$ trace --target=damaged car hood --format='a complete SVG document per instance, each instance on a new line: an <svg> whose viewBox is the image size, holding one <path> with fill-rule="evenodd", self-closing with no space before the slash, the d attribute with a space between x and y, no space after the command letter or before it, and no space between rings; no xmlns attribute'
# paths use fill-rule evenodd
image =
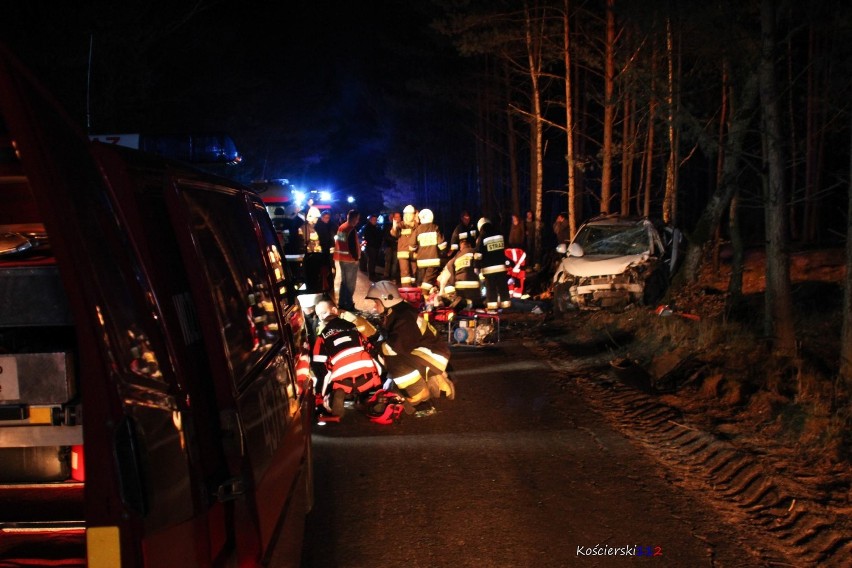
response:
<svg viewBox="0 0 852 568"><path fill-rule="evenodd" d="M638 254L625 256L597 256L571 257L566 258L562 264L563 269L574 276L581 277L588 277L604 275L615 275L623 273L626 269L635 264L647 261L649 257L648 252Z"/></svg>

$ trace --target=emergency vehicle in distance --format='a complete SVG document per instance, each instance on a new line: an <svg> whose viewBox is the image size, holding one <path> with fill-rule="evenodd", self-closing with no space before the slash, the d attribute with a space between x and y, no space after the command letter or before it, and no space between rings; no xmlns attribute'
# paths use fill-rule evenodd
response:
<svg viewBox="0 0 852 568"><path fill-rule="evenodd" d="M261 200L251 189L159 156L90 140L0 44L0 565L108 567L257 566L272 555L299 566L305 517L312 504L311 429L315 399L310 382L301 383L295 366L306 343L304 320L275 232Z"/></svg>
<svg viewBox="0 0 852 568"><path fill-rule="evenodd" d="M331 192L313 189L306 191L300 190L285 178L275 178L273 179L256 180L251 182L251 187L262 199L270 216L274 219L279 213L276 211L280 208L285 210L288 205L293 205L299 211L306 207L315 207L321 211L330 211L334 202Z"/></svg>

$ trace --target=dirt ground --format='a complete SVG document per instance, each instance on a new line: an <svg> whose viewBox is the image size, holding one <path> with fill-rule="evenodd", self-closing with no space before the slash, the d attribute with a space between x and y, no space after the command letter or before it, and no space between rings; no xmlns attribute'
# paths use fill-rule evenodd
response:
<svg viewBox="0 0 852 568"><path fill-rule="evenodd" d="M735 313L726 313L725 296L730 269L724 258L717 267L708 262L698 283L668 297L670 315L658 315L653 307L635 307L620 313L600 311L571 313L554 318L561 331L589 341L609 343L609 363L622 380L682 413L689 423L777 464L777 471L789 474L816 501L852 514L852 414L849 394L837 380L844 268L842 248L793 254L790 259L799 354L789 361L771 357L769 343L762 337L765 261L761 252L748 252L743 282L745 305Z"/></svg>

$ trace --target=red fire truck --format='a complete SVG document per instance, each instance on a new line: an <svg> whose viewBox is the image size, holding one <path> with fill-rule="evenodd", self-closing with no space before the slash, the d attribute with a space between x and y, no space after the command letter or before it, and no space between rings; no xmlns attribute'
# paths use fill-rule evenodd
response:
<svg viewBox="0 0 852 568"><path fill-rule="evenodd" d="M300 383L294 367L305 344L304 320L272 225L261 200L249 188L154 155L89 140L0 45L0 566L256 566L272 553L298 566L305 516L312 502L311 429L314 396L310 384Z"/></svg>

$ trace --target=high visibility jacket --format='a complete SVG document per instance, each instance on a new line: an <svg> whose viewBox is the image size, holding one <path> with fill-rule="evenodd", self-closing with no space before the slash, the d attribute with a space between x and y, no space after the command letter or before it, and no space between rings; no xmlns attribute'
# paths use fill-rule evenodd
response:
<svg viewBox="0 0 852 568"><path fill-rule="evenodd" d="M318 332L313 351L312 368L316 376L323 384L322 392L326 392L329 386L336 382L341 383L343 389L348 392L354 387L361 392L380 386L380 379L377 367L366 348L366 342L354 324L341 318L337 317L326 323L324 328Z"/></svg>
<svg viewBox="0 0 852 568"><path fill-rule="evenodd" d="M483 225L480 230L475 249L475 256L479 264L481 273L484 275L501 272L506 272L506 261L504 236L499 233L494 225L490 222Z"/></svg>
<svg viewBox="0 0 852 568"><path fill-rule="evenodd" d="M477 272L473 249L469 246L465 246L449 261L444 268L444 272L446 275L446 284L444 289L447 294L457 290L473 289L478 290L481 286Z"/></svg>
<svg viewBox="0 0 852 568"><path fill-rule="evenodd" d="M411 248L414 244L414 232L417 226L417 223L406 223L402 222L392 234L398 238L397 243L397 258L401 258L406 259L411 257Z"/></svg>
<svg viewBox="0 0 852 568"><path fill-rule="evenodd" d="M316 253L322 253L323 251L319 233L315 230L315 225L310 223L306 223L303 228L305 234L306 252L311 254Z"/></svg>
<svg viewBox="0 0 852 568"><path fill-rule="evenodd" d="M417 257L417 268L430 267L439 267L441 263L440 258L440 253L447 249L447 243L436 223L425 223L419 225L414 233L415 242L411 247L412 252L416 251Z"/></svg>
<svg viewBox="0 0 852 568"><path fill-rule="evenodd" d="M359 256L360 244L355 225L345 222L339 227L335 237L334 254L333 256L334 260L342 262L357 262Z"/></svg>

